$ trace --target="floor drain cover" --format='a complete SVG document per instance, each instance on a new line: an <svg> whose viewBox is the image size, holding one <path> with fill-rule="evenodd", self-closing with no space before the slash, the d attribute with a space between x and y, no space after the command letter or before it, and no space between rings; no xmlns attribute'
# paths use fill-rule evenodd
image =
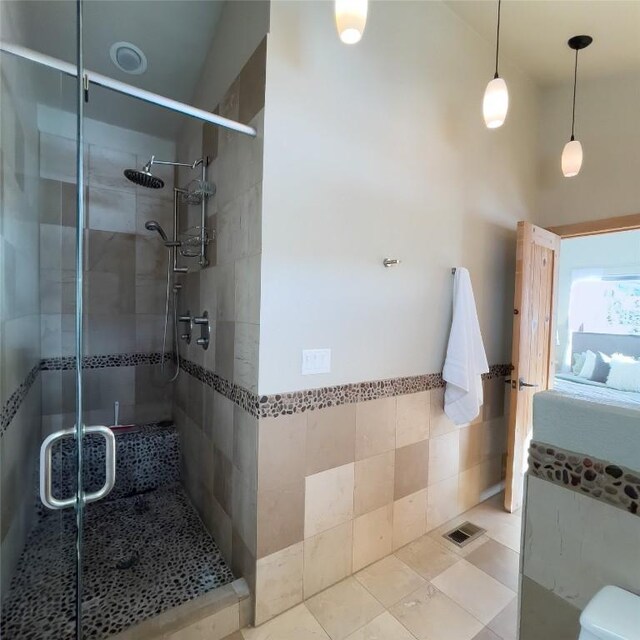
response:
<svg viewBox="0 0 640 640"><path fill-rule="evenodd" d="M474 540L486 532L487 531L470 522L465 522L442 536L460 547L462 547Z"/></svg>

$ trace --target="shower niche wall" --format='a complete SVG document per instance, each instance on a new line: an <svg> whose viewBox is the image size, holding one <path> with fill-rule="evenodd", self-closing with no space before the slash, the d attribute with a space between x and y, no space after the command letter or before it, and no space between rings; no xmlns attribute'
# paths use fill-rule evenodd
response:
<svg viewBox="0 0 640 640"><path fill-rule="evenodd" d="M48 97L27 95L33 104L30 137L22 152L32 153L32 180L24 187L35 192L31 205L32 279L23 281L32 295L36 345L20 365L21 380L7 380L11 361L3 361L3 403L11 399L5 388L20 388L18 413L3 420L2 458L21 455L11 477L2 476L2 638L104 638L183 637L184 630L206 622L209 639L221 638L252 621L251 596L255 581L257 421L252 399L257 390L262 159L265 47L264 40L207 109L257 128L257 139L181 118L180 135L168 139L101 118L91 109L105 96L105 90L92 88L85 108L83 158L86 210L83 237L83 424L109 426L116 440L116 481L107 498L84 507L81 547L81 583L77 573L75 510L47 510L38 497L38 446L49 434L74 425L76 401L76 166L75 115L70 107L75 81L50 71L43 85L65 94L54 105ZM67 497L78 491L75 440L71 436L53 448L53 495ZM99 436L83 437L83 492L97 491L105 482L105 443ZM6 510L17 480L25 499ZM29 424L29 437L19 444L14 435L26 419ZM24 75L32 63L16 59L15 76ZM5 536L7 514L21 523ZM144 186L150 175L160 179L163 188ZM77 599L81 602L81 635L75 616ZM130 98L119 96L115 102L126 112ZM12 169L3 150L3 178ZM126 178L124 170L136 170L138 179ZM151 119L157 106L144 105ZM14 284L25 276L11 272ZM203 79L213 71L205 65Z"/></svg>

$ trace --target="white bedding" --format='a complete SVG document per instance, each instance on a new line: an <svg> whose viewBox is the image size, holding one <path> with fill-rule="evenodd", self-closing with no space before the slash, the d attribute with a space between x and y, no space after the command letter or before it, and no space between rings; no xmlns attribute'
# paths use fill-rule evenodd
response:
<svg viewBox="0 0 640 640"><path fill-rule="evenodd" d="M635 392L623 391L609 387L605 384L587 380L571 374L559 374L555 377L554 386L554 390L573 397L598 403L609 405L640 408L640 393Z"/></svg>

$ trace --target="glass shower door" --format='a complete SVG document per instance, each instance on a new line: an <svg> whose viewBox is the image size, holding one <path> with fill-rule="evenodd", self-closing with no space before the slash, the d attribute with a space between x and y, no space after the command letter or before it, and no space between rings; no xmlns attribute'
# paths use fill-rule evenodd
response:
<svg viewBox="0 0 640 640"><path fill-rule="evenodd" d="M0 436L0 474L1 530L0 563L2 607L0 637L7 640L26 638L78 639L80 588L80 509L76 509L82 493L78 483L78 409L76 404L74 315L76 311L76 241L79 236L76 215L77 174L76 143L78 115L73 102L75 79L39 63L36 58L3 51L0 55L1 172L0 183L0 271L3 279L0 312L0 389L2 405ZM29 43L28 22L30 3L2 2L0 7L3 44ZM56 3L66 20L76 21L73 3Z"/></svg>

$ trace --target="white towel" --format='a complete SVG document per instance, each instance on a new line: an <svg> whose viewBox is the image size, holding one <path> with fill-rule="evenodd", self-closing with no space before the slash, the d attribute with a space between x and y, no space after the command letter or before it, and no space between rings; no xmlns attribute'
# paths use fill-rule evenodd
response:
<svg viewBox="0 0 640 640"><path fill-rule="evenodd" d="M475 301L468 269L457 267L454 279L453 306L453 316L446 357L442 376L446 382L444 412L457 425L467 424L477 417L483 402L483 394L481 374L489 371L478 320Z"/></svg>

